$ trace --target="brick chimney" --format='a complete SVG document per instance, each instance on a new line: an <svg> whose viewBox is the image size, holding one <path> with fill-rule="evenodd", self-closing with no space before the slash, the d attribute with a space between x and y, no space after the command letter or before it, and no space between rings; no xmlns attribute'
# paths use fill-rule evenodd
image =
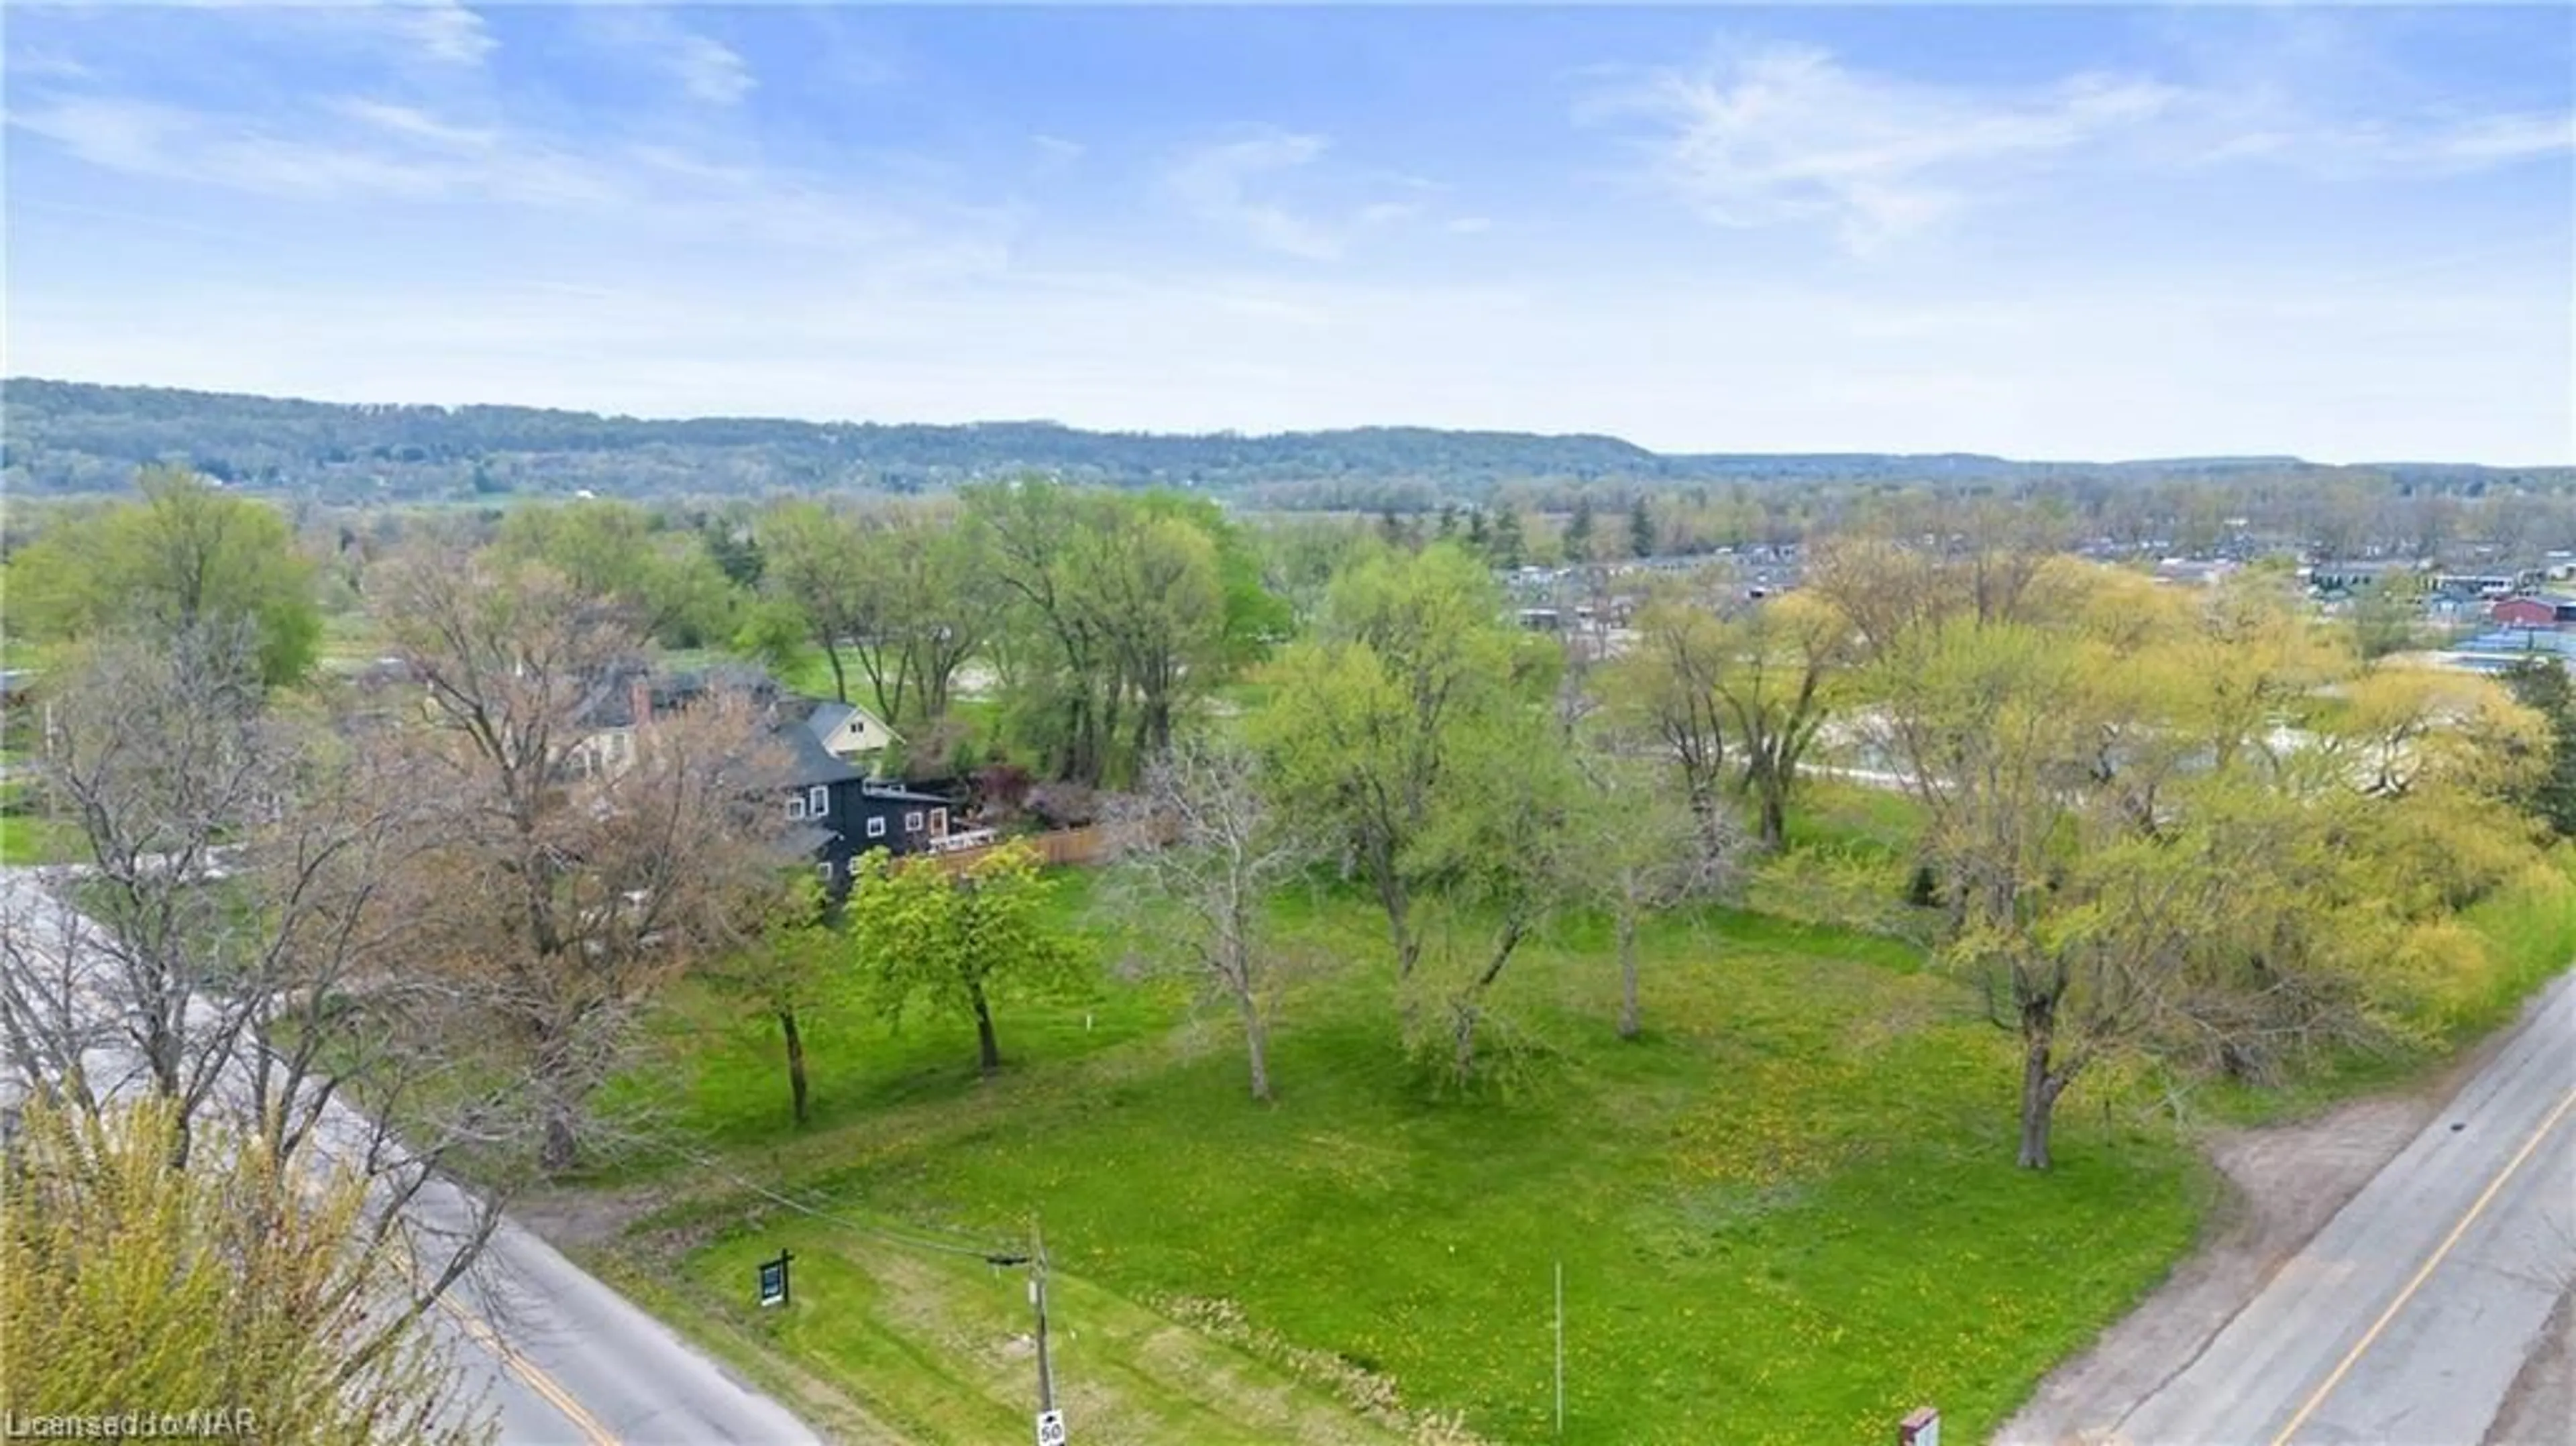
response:
<svg viewBox="0 0 2576 1446"><path fill-rule="evenodd" d="M630 680L630 705L633 726L640 729L650 723L652 715L652 701L649 675L638 674Z"/></svg>

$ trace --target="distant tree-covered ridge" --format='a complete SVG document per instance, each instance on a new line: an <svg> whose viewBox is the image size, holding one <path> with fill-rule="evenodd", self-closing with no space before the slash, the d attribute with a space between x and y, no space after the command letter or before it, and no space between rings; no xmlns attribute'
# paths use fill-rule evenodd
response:
<svg viewBox="0 0 2576 1446"><path fill-rule="evenodd" d="M423 499L516 493L765 494L787 488L854 487L909 493L1033 471L1104 486L1191 486L1281 506L1427 509L1445 497L1477 497L1506 484L1610 486L1633 491L1715 483L1814 482L1945 484L1971 489L2048 482L2365 475L2431 491L2481 494L2489 486L2554 489L2576 484L2576 470L2406 463L2351 469L2272 457L2097 463L2033 462L1970 454L1659 454L1613 437L1381 427L1257 436L1096 432L1035 420L947 425L815 422L757 418L646 419L524 407L344 404L155 388L13 378L0 386L0 481L21 494L123 491L145 464L179 461L231 486L344 499Z"/></svg>

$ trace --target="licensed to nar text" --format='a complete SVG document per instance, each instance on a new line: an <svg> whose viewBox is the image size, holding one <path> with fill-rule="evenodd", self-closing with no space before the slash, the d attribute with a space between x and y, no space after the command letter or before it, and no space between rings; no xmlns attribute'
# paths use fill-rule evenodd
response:
<svg viewBox="0 0 2576 1446"><path fill-rule="evenodd" d="M147 1411L77 1414L22 1414L13 1410L0 1417L0 1428L8 1439L96 1440L107 1439L212 1440L256 1440L256 1413L246 1409L217 1408L180 1411Z"/></svg>

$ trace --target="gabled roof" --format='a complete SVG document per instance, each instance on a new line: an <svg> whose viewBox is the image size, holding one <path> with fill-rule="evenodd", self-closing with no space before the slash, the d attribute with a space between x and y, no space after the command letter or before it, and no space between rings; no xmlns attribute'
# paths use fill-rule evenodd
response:
<svg viewBox="0 0 2576 1446"><path fill-rule="evenodd" d="M819 737L803 725L789 723L773 729L774 737L786 756L775 782L781 788L807 787L864 778L861 770L824 749Z"/></svg>
<svg viewBox="0 0 2576 1446"><path fill-rule="evenodd" d="M862 783L862 794L868 798L948 807L956 801L950 797L918 791L895 782L882 782L870 780Z"/></svg>
<svg viewBox="0 0 2576 1446"><path fill-rule="evenodd" d="M889 739L899 739L900 735L882 718L862 706L836 701L824 701L816 705L806 720L806 726L818 740L827 740L853 718L860 718Z"/></svg>

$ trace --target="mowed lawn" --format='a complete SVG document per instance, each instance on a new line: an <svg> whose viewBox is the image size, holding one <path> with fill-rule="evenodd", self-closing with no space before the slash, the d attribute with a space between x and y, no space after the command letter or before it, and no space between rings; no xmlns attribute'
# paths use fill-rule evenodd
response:
<svg viewBox="0 0 2576 1446"><path fill-rule="evenodd" d="M1503 992L1516 1059L1507 1086L1459 1096L1413 1070L1399 1051L1381 929L1356 898L1299 893L1281 907L1316 969L1285 1002L1275 1038L1276 1106L1251 1104L1233 1031L1174 989L1109 984L1090 1002L1002 1004L1003 1078L976 1082L967 1027L828 1019L810 1024L819 1118L801 1132L788 1125L775 1030L701 998L672 1025L673 1056L625 1090L669 1107L727 1170L843 1218L843 1225L777 1206L689 1165L624 1179L680 1196L610 1251L699 1329L826 1378L904 1440L982 1442L1025 1430L1033 1384L1021 1283L1011 1274L886 1239L877 1226L1014 1243L1038 1216L1056 1269L1059 1378L1081 1441L1372 1440L1317 1382L1319 1357L1391 1380L1408 1408L1461 1416L1490 1441L1553 1440L1551 1273L1564 1266L1567 1440L1604 1443L1879 1440L1912 1406L1937 1403L1956 1437L1975 1440L2016 1405L2039 1376L2153 1283L2190 1242L2208 1186L2173 1132L2080 1091L2065 1107L2053 1174L2013 1169L2014 1051L1963 991L1899 942L1722 910L1659 924L1647 936L1647 1038L1620 1042L1606 929L1577 921L1514 962ZM750 1306L751 1263L783 1246L797 1252L798 1303L765 1316ZM1211 1311L1219 1301L1260 1337L1179 1329ZM1278 1368L1295 1352L1309 1363L1298 1382Z"/></svg>

